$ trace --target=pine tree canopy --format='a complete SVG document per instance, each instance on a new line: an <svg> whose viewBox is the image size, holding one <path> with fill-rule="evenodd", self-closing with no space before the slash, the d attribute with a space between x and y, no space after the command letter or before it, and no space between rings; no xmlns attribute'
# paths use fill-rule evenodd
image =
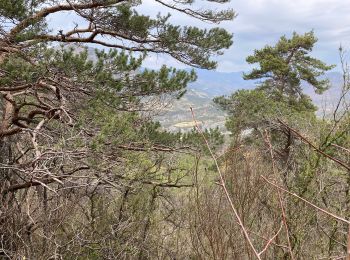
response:
<svg viewBox="0 0 350 260"><path fill-rule="evenodd" d="M179 26L169 23L170 14L163 15L159 14L155 19L139 13L134 8L143 5L142 1L111 0L105 1L60 1L42 0L38 1L30 0L5 0L0 2L0 18L6 22L6 26L2 26L2 51L19 51L42 42L90 43L132 51L142 52L165 53L184 63L192 66L211 69L217 65L210 57L222 54L222 50L228 48L232 43L232 35L222 28L201 29L191 26ZM170 3L157 0L156 2L174 12L185 14L205 22L216 23L234 18L235 14L232 10L215 11L207 10L195 10L190 7L195 5L194 1L174 1ZM76 26L71 28L63 28L58 31L51 32L47 30L47 18L54 14L64 13L65 12L73 12L77 18ZM216 0L217 3L222 3L227 1Z"/></svg>
<svg viewBox="0 0 350 260"><path fill-rule="evenodd" d="M302 82L306 82L310 86L314 88L317 93L321 93L326 90L329 86L328 80L318 78L335 66L330 66L318 59L311 57L310 54L317 40L313 31L301 35L294 32L290 39L283 35L275 46L266 46L260 50L255 50L254 54L250 56L246 59L249 64L258 64L258 68L253 69L250 73L244 74L244 79L249 80L262 80L259 86L269 92L277 98L285 96L289 99L303 99Z"/></svg>

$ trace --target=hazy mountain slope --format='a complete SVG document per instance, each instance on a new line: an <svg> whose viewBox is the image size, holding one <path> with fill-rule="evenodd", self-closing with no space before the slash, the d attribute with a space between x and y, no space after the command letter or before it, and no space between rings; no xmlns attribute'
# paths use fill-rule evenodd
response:
<svg viewBox="0 0 350 260"><path fill-rule="evenodd" d="M164 128L173 131L185 131L190 130L193 126L193 122L190 107L193 107L198 121L205 127L214 127L219 126L224 132L225 113L216 108L212 101L214 97L222 95L228 95L240 89L252 89L256 86L254 81L247 81L242 78L244 72L238 72L224 73L215 71L203 70L196 70L198 77L197 81L189 85L187 93L180 100L176 100L167 106L156 119L160 121ZM342 79L342 74L338 72L331 72L326 74L326 78L330 79L332 87L321 95L315 94L314 90L310 87L304 85L304 91L312 98L314 102L319 108L320 116L324 111L328 112L332 110L341 93ZM96 61L95 48L88 48L88 53L89 59ZM84 48L70 45L67 45L63 48L74 47L76 52L81 52ZM54 48L61 48L57 46Z"/></svg>
<svg viewBox="0 0 350 260"><path fill-rule="evenodd" d="M219 126L224 132L225 113L216 108L212 101L215 96L228 95L239 89L251 89L255 87L254 81L246 81L242 79L242 72L224 73L200 70L198 73L198 80L189 86L189 90L184 97L170 105L162 115L155 118L160 121L165 128L172 131L187 131L193 127L193 122L189 107L193 107L196 114L196 118L202 123L204 127L214 127ZM330 79L331 84L331 88L321 95L316 94L311 87L304 86L304 90L306 94L310 95L314 102L319 108L319 114L321 115L325 109L327 112L331 111L339 97L341 92L342 81L342 77L341 73L335 72L330 72L325 77Z"/></svg>
<svg viewBox="0 0 350 260"><path fill-rule="evenodd" d="M226 95L230 94L236 90L241 89L250 89L255 87L254 81L247 81L242 78L244 72L239 72L225 73L213 71L203 70L197 70L198 80L189 86L192 89L198 90L206 93L210 96L213 97L222 95Z"/></svg>
<svg viewBox="0 0 350 260"><path fill-rule="evenodd" d="M206 93L193 89L189 89L185 95L179 100L174 101L173 103L169 105L161 115L155 118L160 121L164 128L171 131L186 131L192 129L194 125L190 108L192 107L195 113L197 121L201 124L206 128L213 128L219 126L224 132L225 113L217 108L212 101L212 96L210 96Z"/></svg>

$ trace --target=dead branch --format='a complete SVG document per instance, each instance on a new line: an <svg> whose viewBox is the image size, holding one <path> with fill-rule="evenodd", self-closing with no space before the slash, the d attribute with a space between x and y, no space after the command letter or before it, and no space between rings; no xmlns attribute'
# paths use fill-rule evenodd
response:
<svg viewBox="0 0 350 260"><path fill-rule="evenodd" d="M223 174L222 173L219 166L217 161L204 134L202 130L200 128L196 120L192 106L190 109L191 111L193 120L195 124L197 130L201 135L209 151L211 156L214 161L216 168L219 174L220 182L221 187L222 187L226 197L229 203L233 213L238 222L241 229L245 237L253 252L256 257L256 258L260 260L261 258L258 252L254 246L246 229L239 215L235 206L234 205L228 190L227 189Z"/></svg>
<svg viewBox="0 0 350 260"><path fill-rule="evenodd" d="M261 175L259 176L266 182L271 185L275 188L280 190L288 194L301 200L308 205L325 214L332 217L333 218L338 220L347 224L350 224L350 221L349 221L344 218L338 216L326 210L319 207L305 199L301 197L295 193L289 191L283 188L271 181L266 178L265 176Z"/></svg>
<svg viewBox="0 0 350 260"><path fill-rule="evenodd" d="M343 167L349 171L350 171L350 165L349 165L342 161L327 154L323 151L321 150L315 145L300 133L296 130L292 128L287 124L281 120L279 119L278 118L278 122L291 131L300 139L305 143L309 145L316 151L325 157L335 162Z"/></svg>

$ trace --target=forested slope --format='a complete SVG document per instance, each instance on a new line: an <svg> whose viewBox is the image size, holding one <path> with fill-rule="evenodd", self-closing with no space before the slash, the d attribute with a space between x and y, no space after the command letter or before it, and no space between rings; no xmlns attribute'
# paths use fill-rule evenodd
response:
<svg viewBox="0 0 350 260"><path fill-rule="evenodd" d="M256 85L229 93L211 92L220 95L207 107L211 96L187 87L198 78L194 70L181 70L164 65L158 70L144 69L143 64L148 55L165 55L191 67L210 70L217 68L216 58L232 45L232 34L217 26L220 22L234 20L235 12L225 7L226 0L211 0L206 4L196 1L155 1L172 14L181 14L205 23L199 28L192 26L179 26L171 23L171 15L166 13L153 17L141 14L142 8L150 2L117 0L100 1L2 0L0 7L0 258L5 259L338 259L349 257L350 191L350 161L349 72L344 51L340 49L342 68L341 90L334 95L335 106L327 108L327 116L320 117L310 95L323 95L331 85L325 74L333 68L310 53L318 40L313 31L303 34L294 33L290 38L283 35L277 43L255 51L246 61L256 67L243 75L245 81L253 80ZM188 131L165 131L166 123L163 117L163 126L157 121L171 103L177 105ZM49 17L68 12L77 18L74 25L58 31L49 30ZM220 128L207 129L207 125L216 126L224 122L231 135L224 137Z"/></svg>

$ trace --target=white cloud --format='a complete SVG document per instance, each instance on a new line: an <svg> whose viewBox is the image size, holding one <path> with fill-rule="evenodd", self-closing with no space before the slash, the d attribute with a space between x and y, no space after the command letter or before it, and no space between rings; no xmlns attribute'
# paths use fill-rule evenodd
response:
<svg viewBox="0 0 350 260"><path fill-rule="evenodd" d="M341 43L346 47L350 45L350 5L348 1L340 0L232 0L226 7L232 8L238 13L238 17L233 21L221 23L223 27L234 34L234 45L222 56L216 57L219 63L217 71L226 71L224 72L247 70L248 66L245 62L245 58L249 55L253 53L254 49L258 49L267 44L274 44L283 35L290 35L294 31L301 33L305 33L313 29L319 40L314 49L314 55L319 58L331 64L339 64L337 49ZM172 22L179 24L189 24L197 26L209 26L199 21L186 17L177 13L173 13ZM160 7L157 11L169 12L166 8ZM146 7L144 10L149 13L155 13L155 8L151 11Z"/></svg>
<svg viewBox="0 0 350 260"><path fill-rule="evenodd" d="M229 59L236 63L244 61L245 57L252 53L254 49L260 48L266 44L272 44L276 42L280 36L285 34L289 35L294 31L301 33L309 31L313 29L319 40L314 49L314 55L330 63L338 63L338 55L337 50L340 43L347 45L350 41L350 7L348 1L336 0L296 0L292 1L288 0L236 0L231 3L232 6L239 14L235 21L229 24L225 24L225 28L235 33L235 44L227 51L222 59L227 60Z"/></svg>

